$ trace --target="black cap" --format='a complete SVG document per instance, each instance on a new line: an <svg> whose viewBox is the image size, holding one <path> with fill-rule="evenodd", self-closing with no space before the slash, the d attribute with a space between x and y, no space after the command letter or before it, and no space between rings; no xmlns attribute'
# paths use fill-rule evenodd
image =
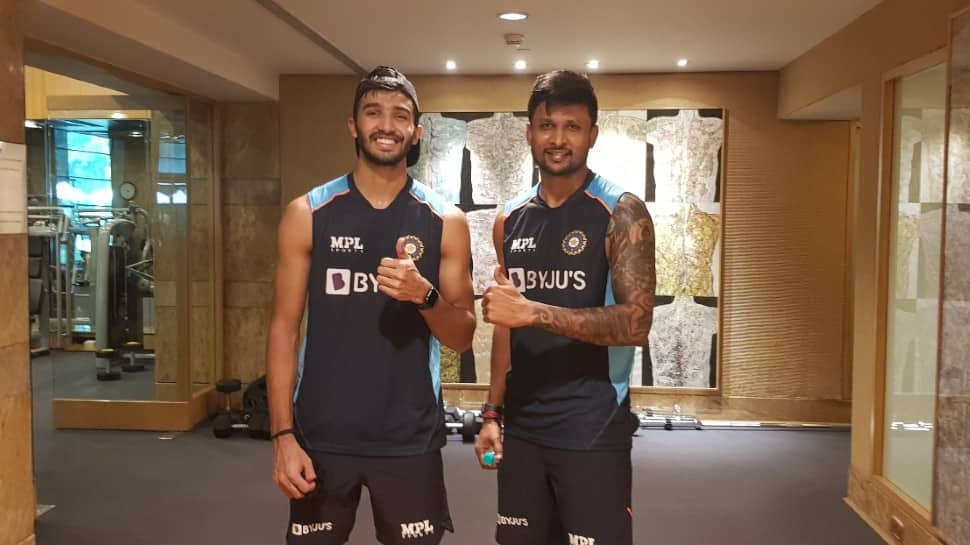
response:
<svg viewBox="0 0 970 545"><path fill-rule="evenodd" d="M380 90L387 91L398 91L404 94L412 101L415 111L415 122L420 114L420 109L415 88L411 82L400 72L393 68L385 66L378 66L366 75L360 82L356 90L353 107L355 117L361 98L367 93Z"/></svg>
<svg viewBox="0 0 970 545"><path fill-rule="evenodd" d="M372 70L361 80L356 89L353 107L353 118L357 119L357 112L361 98L366 94L373 91L397 91L402 93L412 101L414 108L414 118L416 126L420 115L420 108L415 88L403 73L393 68L385 66L378 66ZM411 146L408 152L406 164L410 167L417 163L420 155L420 143ZM357 149L359 153L359 143Z"/></svg>

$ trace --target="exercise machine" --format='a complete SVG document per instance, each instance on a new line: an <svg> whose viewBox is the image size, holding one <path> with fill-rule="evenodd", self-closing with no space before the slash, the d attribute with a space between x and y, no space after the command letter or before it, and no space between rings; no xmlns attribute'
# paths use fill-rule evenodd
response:
<svg viewBox="0 0 970 545"><path fill-rule="evenodd" d="M121 372L139 372L145 370L145 366L137 360L151 360L154 354L144 349L143 299L153 297L154 288L151 222L145 210L132 204L127 208L111 209L111 216L102 216L97 222L97 228L91 231L92 238L90 262L94 271L90 284L94 297L94 322L96 367L98 380L107 381L121 379Z"/></svg>
<svg viewBox="0 0 970 545"><path fill-rule="evenodd" d="M681 410L679 405L674 405L674 409L673 413L664 414L651 409L638 411L639 427L642 429L663 429L668 431L685 429L702 430L703 426L701 421L693 416L681 414Z"/></svg>

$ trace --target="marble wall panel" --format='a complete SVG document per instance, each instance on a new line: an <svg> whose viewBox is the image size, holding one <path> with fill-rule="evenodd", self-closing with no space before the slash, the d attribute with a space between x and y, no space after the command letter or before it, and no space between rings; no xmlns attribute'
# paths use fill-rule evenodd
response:
<svg viewBox="0 0 970 545"><path fill-rule="evenodd" d="M526 129L527 119L504 112L494 114L489 118L470 121L467 126L466 145L470 152L472 179L472 191L474 203L487 204L505 203L526 190L532 185L533 165L531 150L526 140Z"/></svg>
<svg viewBox="0 0 970 545"><path fill-rule="evenodd" d="M462 120L446 117L439 113L427 113L422 115L420 122L424 129L421 141L421 153L418 163L409 169L410 174L416 179L429 186L444 197L448 202L458 204L460 199L463 153L466 144L467 122Z"/></svg>
<svg viewBox="0 0 970 545"><path fill-rule="evenodd" d="M471 239L471 248L473 263L473 281L475 294L481 295L494 279L494 271L498 263L492 236L495 217L499 210L493 209L471 211L465 214L469 224Z"/></svg>
<svg viewBox="0 0 970 545"><path fill-rule="evenodd" d="M716 297L719 293L721 219L720 194L720 153L724 138L723 112L719 110L623 110L599 112L599 138L589 154L589 166L596 172L641 198L652 199L647 205L654 219L657 236L658 295ZM524 137L526 118L509 113L448 114L424 113L421 123L425 128L420 162L409 170L412 176L427 183L466 210L471 233L475 292L480 295L491 280L496 260L493 250L492 232L495 210L479 208L483 205L501 205L533 184L532 156ZM642 348L634 364L633 385L643 384ZM707 363L708 378L687 380L689 384L708 388L717 371ZM488 361L487 354L475 354L479 366ZM696 348L710 356L710 341ZM655 328L668 327L655 317ZM663 379L668 385L676 381ZM669 364L671 359L660 357Z"/></svg>
<svg viewBox="0 0 970 545"><path fill-rule="evenodd" d="M224 211L224 279L229 282L272 282L277 255L277 230L281 214L280 207L274 204L273 206L225 206Z"/></svg>
<svg viewBox="0 0 970 545"><path fill-rule="evenodd" d="M223 178L279 178L280 174L279 148L280 144L279 117L278 103L268 102L266 103L236 103L223 105L224 111L222 116L223 160Z"/></svg>
<svg viewBox="0 0 970 545"><path fill-rule="evenodd" d="M230 375L247 383L265 374L265 357L267 339L271 314L271 309L255 308L226 308L224 315L225 341L225 357L226 367Z"/></svg>
<svg viewBox="0 0 970 545"><path fill-rule="evenodd" d="M703 388L708 387L711 374L711 338L717 331L717 309L696 303L691 296L675 297L671 304L654 307L654 323L649 336L650 349L653 368L653 385L663 387L686 387Z"/></svg>
<svg viewBox="0 0 970 545"><path fill-rule="evenodd" d="M697 110L680 110L675 117L662 116L650 119L647 123L647 142L654 146L656 190L656 202L715 202L718 186L718 159L723 142L724 126L723 119L714 117L702 117Z"/></svg>
<svg viewBox="0 0 970 545"><path fill-rule="evenodd" d="M967 177L970 172L970 102L966 101L970 93L970 40L970 13L965 12L951 21L951 61L949 69L951 98L949 115L948 152L948 183L944 241L940 362L937 408L935 518L936 526L949 541L957 545L970 544L970 428L967 424L970 419L970 205L970 182Z"/></svg>
<svg viewBox="0 0 970 545"><path fill-rule="evenodd" d="M645 199L647 172L647 113L644 109L637 111L600 111L598 120L599 132L596 143L589 153L588 166L595 172L640 198Z"/></svg>

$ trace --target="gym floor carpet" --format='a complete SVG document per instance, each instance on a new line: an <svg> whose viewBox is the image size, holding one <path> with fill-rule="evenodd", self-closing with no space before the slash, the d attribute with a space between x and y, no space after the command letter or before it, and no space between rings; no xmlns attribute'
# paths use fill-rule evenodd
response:
<svg viewBox="0 0 970 545"><path fill-rule="evenodd" d="M167 439L164 434L143 432L53 430L51 423L51 381L39 365L34 372L35 463L38 503L56 505L36 520L37 545L111 545L282 544L288 511L286 501L271 481L272 450L269 442L250 439L244 433L222 440L213 437L208 425ZM845 505L850 435L845 431L649 430L634 438L634 535L636 544L681 545L882 545L882 540ZM457 532L444 538L445 545L490 545L494 543L495 475L477 468L472 448L453 434L443 452L450 505ZM369 501L365 492L350 545L375 544Z"/></svg>

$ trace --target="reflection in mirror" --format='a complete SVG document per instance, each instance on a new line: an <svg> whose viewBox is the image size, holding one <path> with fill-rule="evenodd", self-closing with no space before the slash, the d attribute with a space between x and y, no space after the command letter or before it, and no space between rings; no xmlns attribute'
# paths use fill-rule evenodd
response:
<svg viewBox="0 0 970 545"><path fill-rule="evenodd" d="M153 365L153 265L152 218L142 199L149 191L138 192L138 184L145 185L149 122L144 119L91 117L32 121L27 133L32 133L28 147L33 168L29 169L29 249L31 262L30 279L36 299L31 311L36 350L53 349L55 397L114 399L152 399L154 394L150 371ZM123 372L131 374L134 379L121 382Z"/></svg>
<svg viewBox="0 0 970 545"><path fill-rule="evenodd" d="M942 222L946 91L945 66L941 65L897 81L894 120L893 170L888 294L887 299L885 442L883 471L886 477L925 508L931 509L934 431L933 424L935 415Z"/></svg>
<svg viewBox="0 0 970 545"><path fill-rule="evenodd" d="M115 89L28 66L26 77L29 119L25 124L28 152L29 278L31 301L31 341L35 368L49 366L54 398L120 400L180 400L188 397L188 383L178 389L175 374L168 371L178 360L178 335L176 273L185 261L186 186L184 108L183 99L126 83ZM98 69L91 68L91 80L99 78ZM83 72L74 62L71 74ZM112 76L100 78L108 82L120 81ZM159 291L159 281L171 281Z"/></svg>

